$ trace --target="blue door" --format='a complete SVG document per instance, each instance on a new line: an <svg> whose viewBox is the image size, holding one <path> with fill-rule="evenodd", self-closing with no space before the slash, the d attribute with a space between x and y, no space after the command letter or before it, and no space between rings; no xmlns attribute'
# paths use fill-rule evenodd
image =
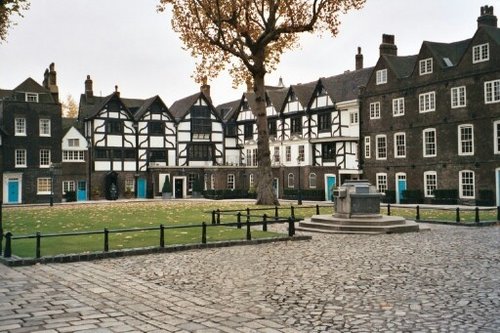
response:
<svg viewBox="0 0 500 333"><path fill-rule="evenodd" d="M403 193L407 188L406 174L401 174L397 175L397 192L396 203L400 204L403 199Z"/></svg>
<svg viewBox="0 0 500 333"><path fill-rule="evenodd" d="M17 179L9 179L8 182L8 203L19 203L19 180Z"/></svg>
<svg viewBox="0 0 500 333"><path fill-rule="evenodd" d="M86 181L84 180L80 181L78 181L77 190L77 201L83 201L87 200L87 194L86 185Z"/></svg>
<svg viewBox="0 0 500 333"><path fill-rule="evenodd" d="M333 197L332 196L333 189L335 188L336 184L336 177L334 176L327 176L326 197L327 201L332 201Z"/></svg>
<svg viewBox="0 0 500 333"><path fill-rule="evenodd" d="M146 190L147 188L146 183L146 179L142 178L138 178L137 183L137 188L138 186L137 193L137 197L140 198L146 198Z"/></svg>

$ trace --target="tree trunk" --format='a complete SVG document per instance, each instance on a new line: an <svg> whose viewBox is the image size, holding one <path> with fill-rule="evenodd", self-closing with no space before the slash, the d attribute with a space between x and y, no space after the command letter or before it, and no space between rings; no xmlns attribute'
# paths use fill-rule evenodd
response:
<svg viewBox="0 0 500 333"><path fill-rule="evenodd" d="M265 74L265 70L260 73L253 75L255 96L256 100L256 109L253 111L256 118L256 122L258 134L257 147L258 172L257 183L257 205L279 205L279 202L273 190L273 178L270 155L268 126L266 110L266 99L264 78Z"/></svg>

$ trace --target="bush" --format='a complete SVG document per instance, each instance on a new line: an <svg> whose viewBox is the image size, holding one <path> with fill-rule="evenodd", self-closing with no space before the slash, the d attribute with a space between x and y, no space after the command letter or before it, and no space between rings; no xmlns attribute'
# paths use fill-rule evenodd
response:
<svg viewBox="0 0 500 333"><path fill-rule="evenodd" d="M479 198L480 199L476 200L476 205L481 206L495 206L495 192L491 190L479 190Z"/></svg>
<svg viewBox="0 0 500 333"><path fill-rule="evenodd" d="M402 194L403 194L403 198L401 201L402 203L411 204L415 204L422 203L424 198L423 194L421 190L404 190Z"/></svg>
<svg viewBox="0 0 500 333"><path fill-rule="evenodd" d="M321 201L325 200L325 195L324 190L312 189L302 189L301 192L301 198L304 200ZM284 189L284 193L283 198L286 199L293 200L297 200L298 196L298 190L296 189Z"/></svg>
<svg viewBox="0 0 500 333"><path fill-rule="evenodd" d="M208 190L203 192L203 196L208 199L213 199L218 200L225 199L246 198L250 197L249 196L247 190L241 189L236 189L232 190L228 189L223 189L225 190Z"/></svg>
<svg viewBox="0 0 500 333"><path fill-rule="evenodd" d="M66 200L66 202L73 202L77 201L76 198L76 192L74 191L67 191L64 195L64 196Z"/></svg>
<svg viewBox="0 0 500 333"><path fill-rule="evenodd" d="M165 180L162 189L162 193L172 193L172 186L170 181L170 177L166 176L165 175Z"/></svg>
<svg viewBox="0 0 500 333"><path fill-rule="evenodd" d="M396 203L396 191L390 190L386 190L385 192L385 196L383 196L381 201L384 203Z"/></svg>
<svg viewBox="0 0 500 333"><path fill-rule="evenodd" d="M458 190L456 189L435 189L434 192L434 198L430 201L434 204L446 204L453 205L457 204L458 200Z"/></svg>

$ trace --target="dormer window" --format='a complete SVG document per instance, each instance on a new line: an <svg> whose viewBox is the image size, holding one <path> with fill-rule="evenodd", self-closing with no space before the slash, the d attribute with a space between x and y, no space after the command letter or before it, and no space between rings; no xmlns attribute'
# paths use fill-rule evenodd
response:
<svg viewBox="0 0 500 333"><path fill-rule="evenodd" d="M473 63L477 63L487 61L489 60L489 43L487 43L483 44L477 45L473 47Z"/></svg>
<svg viewBox="0 0 500 333"><path fill-rule="evenodd" d="M38 103L39 99L39 97L37 93L31 93L27 92L26 94L25 92L25 101L28 102Z"/></svg>
<svg viewBox="0 0 500 333"><path fill-rule="evenodd" d="M377 70L376 73L376 84L379 85L379 84L383 84L387 83L387 69L383 69L381 70Z"/></svg>
<svg viewBox="0 0 500 333"><path fill-rule="evenodd" d="M432 58L428 58L419 61L419 73L420 75L431 74L433 71L433 60Z"/></svg>

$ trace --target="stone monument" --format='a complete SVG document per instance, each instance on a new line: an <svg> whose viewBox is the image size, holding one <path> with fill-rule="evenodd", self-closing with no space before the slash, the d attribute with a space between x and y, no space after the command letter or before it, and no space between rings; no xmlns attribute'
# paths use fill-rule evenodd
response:
<svg viewBox="0 0 500 333"><path fill-rule="evenodd" d="M383 195L377 191L376 187L372 185L366 180L347 180L342 186L332 192L335 199L335 213L332 215L315 215L299 223L297 230L322 232L337 233L349 233L372 234L391 233L414 232L420 231L417 223L398 216L389 216L380 214L380 203Z"/></svg>

